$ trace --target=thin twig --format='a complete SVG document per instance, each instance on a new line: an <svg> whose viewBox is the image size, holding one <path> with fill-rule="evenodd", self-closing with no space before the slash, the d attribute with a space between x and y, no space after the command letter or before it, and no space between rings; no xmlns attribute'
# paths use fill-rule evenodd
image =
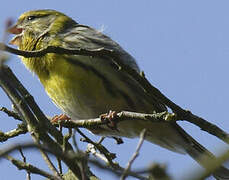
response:
<svg viewBox="0 0 229 180"><path fill-rule="evenodd" d="M81 175L84 179L85 178L85 174L86 170L85 172L86 168L85 165L86 167L85 163L85 159L82 159L81 163L79 163L79 165L81 168L80 167L81 171ZM82 133L79 129L75 130L79 133L80 133L81 136L84 136L82 135L86 136ZM82 153L80 150L78 153Z"/></svg>
<svg viewBox="0 0 229 180"><path fill-rule="evenodd" d="M114 153L110 153L102 144L99 144L94 142L83 133L78 129L77 128L77 132L85 139L83 141L94 145L100 152L101 153L104 155L109 163L109 165L113 167L114 168L115 168L119 165L118 164L113 162L113 159L117 157L116 156Z"/></svg>
<svg viewBox="0 0 229 180"><path fill-rule="evenodd" d="M40 149L39 150L44 160L48 166L51 171L52 171L55 176L59 177L59 179L63 180L61 176L52 162L44 150ZM41 146L40 142L36 139L36 136L35 138L33 134L32 133L32 137L35 142L40 146Z"/></svg>
<svg viewBox="0 0 229 180"><path fill-rule="evenodd" d="M20 147L19 151L22 157L24 163L26 164L26 158L23 153L22 149ZM29 180L31 180L31 174L29 170L25 170L27 171L27 175L26 179Z"/></svg>
<svg viewBox="0 0 229 180"><path fill-rule="evenodd" d="M61 176L63 174L62 167L61 159L59 158L57 158L58 165L59 173Z"/></svg>
<svg viewBox="0 0 229 180"><path fill-rule="evenodd" d="M10 131L4 133L0 131L0 142L2 142L6 141L11 138L18 136L22 134L26 134L28 132L27 129L26 125L23 123L22 124L18 124L18 127L17 128Z"/></svg>
<svg viewBox="0 0 229 180"><path fill-rule="evenodd" d="M95 146L92 144L88 143L86 152L89 153L90 153L97 158L100 159L106 163L104 164L109 164L109 162L107 158L102 154L97 152Z"/></svg>
<svg viewBox="0 0 229 180"><path fill-rule="evenodd" d="M127 176L127 172L130 170L132 165L135 160L139 155L139 152L141 148L145 138L146 130L147 129L143 129L141 132L138 144L136 150L131 158L128 162L127 166L123 172L122 176L121 176L120 180L124 180Z"/></svg>
<svg viewBox="0 0 229 180"><path fill-rule="evenodd" d="M103 142L106 137L104 136L102 136L97 143L100 144Z"/></svg>
<svg viewBox="0 0 229 180"><path fill-rule="evenodd" d="M0 110L1 111L7 114L9 117L13 117L15 119L22 121L22 119L18 113L13 111L8 110L6 107L1 107Z"/></svg>
<svg viewBox="0 0 229 180"><path fill-rule="evenodd" d="M68 141L72 136L72 128L68 128L68 132L65 136L64 134L63 143L63 151L66 152L64 151L68 150Z"/></svg>
<svg viewBox="0 0 229 180"><path fill-rule="evenodd" d="M27 171L28 172L35 174L38 174L44 177L48 178L52 180L60 180L59 178L50 174L45 171L38 168L32 165L16 159L11 156L8 155L4 157L13 163L11 164L14 164L19 170L23 169Z"/></svg>

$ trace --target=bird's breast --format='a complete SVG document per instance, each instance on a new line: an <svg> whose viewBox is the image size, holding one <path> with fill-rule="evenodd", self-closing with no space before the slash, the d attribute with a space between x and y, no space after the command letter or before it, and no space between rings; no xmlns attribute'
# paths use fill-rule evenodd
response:
<svg viewBox="0 0 229 180"><path fill-rule="evenodd" d="M124 110L128 108L128 105L125 99L121 97L119 93L115 92L116 90L113 84L109 79L109 78L104 76L102 72L90 65L78 62L74 59L72 60L66 59L62 56L59 60L56 56L55 63L53 68L49 70L49 77L40 78L41 83L43 84L47 93L51 98L56 105L72 118L81 119L98 117L100 114L108 112L110 110Z"/></svg>

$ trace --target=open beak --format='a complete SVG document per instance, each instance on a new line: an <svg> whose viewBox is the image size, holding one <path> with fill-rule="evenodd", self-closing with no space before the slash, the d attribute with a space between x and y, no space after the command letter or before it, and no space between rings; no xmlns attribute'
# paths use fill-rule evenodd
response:
<svg viewBox="0 0 229 180"><path fill-rule="evenodd" d="M21 44L22 38L23 29L18 27L19 26L15 25L11 27L6 31L10 33L10 34L14 34L16 35L9 43L13 45L19 46Z"/></svg>
<svg viewBox="0 0 229 180"><path fill-rule="evenodd" d="M21 34L23 29L22 28L18 28L17 25L15 25L7 29L7 33L8 32L12 34L17 34L15 35L20 34Z"/></svg>

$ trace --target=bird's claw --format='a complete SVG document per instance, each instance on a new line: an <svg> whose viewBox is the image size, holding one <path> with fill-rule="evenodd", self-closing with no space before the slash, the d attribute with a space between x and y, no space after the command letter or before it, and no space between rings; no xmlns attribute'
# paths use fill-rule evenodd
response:
<svg viewBox="0 0 229 180"><path fill-rule="evenodd" d="M60 121L67 121L71 119L72 118L70 118L65 114L62 114L54 116L51 120L51 123L58 123Z"/></svg>
<svg viewBox="0 0 229 180"><path fill-rule="evenodd" d="M111 111L110 109L109 113L107 113L100 115L100 119L103 121L107 121L110 123L107 123L107 125L110 129L114 130L119 131L117 128L117 122L115 120L117 116L117 115L116 111Z"/></svg>

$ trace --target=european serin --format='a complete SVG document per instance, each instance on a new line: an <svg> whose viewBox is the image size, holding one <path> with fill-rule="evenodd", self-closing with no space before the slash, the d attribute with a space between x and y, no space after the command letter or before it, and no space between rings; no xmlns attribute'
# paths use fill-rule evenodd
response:
<svg viewBox="0 0 229 180"><path fill-rule="evenodd" d="M110 110L119 111L132 111L136 112L149 113L166 111L166 107L158 102L156 99L148 99L143 89L136 81L125 73L113 67L110 58L104 59L86 56L49 53L42 57L30 58L26 58L22 57L22 61L28 69L36 73L47 93L55 104L72 119L80 119L95 118L104 113ZM11 43L18 46L20 50L35 51L50 46L57 46L74 49L83 48L89 50L94 50L100 48L112 50L120 54L123 62L124 63L139 72L139 69L133 57L124 50L114 41L100 32L90 27L79 24L67 16L59 12L52 10L37 10L26 12L20 16L15 26L9 29L9 32L17 35L11 41ZM187 153L204 166L205 163L201 162L200 158L204 153L208 156L211 156L209 152L186 133L175 123L155 123L139 121L123 121L118 124L117 130L112 130L106 126L90 129L95 134L111 136L137 137L145 127L147 130L147 140L170 150L181 153ZM218 175L224 171L227 172L222 166L218 171Z"/></svg>

